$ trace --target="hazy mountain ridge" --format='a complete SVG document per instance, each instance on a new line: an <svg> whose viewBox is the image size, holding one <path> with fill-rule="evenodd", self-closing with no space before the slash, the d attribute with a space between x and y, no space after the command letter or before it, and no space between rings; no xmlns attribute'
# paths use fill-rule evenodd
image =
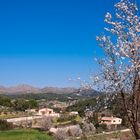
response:
<svg viewBox="0 0 140 140"><path fill-rule="evenodd" d="M79 92L79 89L74 88L70 87L64 88L50 87L46 87L42 89L41 88L41 93L56 93L60 94L69 93L75 93Z"/></svg>
<svg viewBox="0 0 140 140"><path fill-rule="evenodd" d="M12 87L8 87L0 86L0 94L21 94L25 93L23 94L28 93L51 93L64 94L71 93L75 93L79 92L79 89L74 88L70 87L65 88L49 87L40 88L34 87L30 85L25 84L21 84L21 85L14 86Z"/></svg>

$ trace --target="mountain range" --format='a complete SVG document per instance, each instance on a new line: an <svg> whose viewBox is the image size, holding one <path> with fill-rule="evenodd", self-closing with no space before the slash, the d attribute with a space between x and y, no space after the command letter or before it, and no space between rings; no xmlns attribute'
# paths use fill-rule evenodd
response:
<svg viewBox="0 0 140 140"><path fill-rule="evenodd" d="M19 85L11 87L0 86L0 94L21 94L25 93L23 94L34 93L54 93L61 94L74 93L78 93L79 91L79 89L74 88L70 87L62 88L52 87L48 87L40 88L34 87L30 85L24 84L20 84L22 85Z"/></svg>

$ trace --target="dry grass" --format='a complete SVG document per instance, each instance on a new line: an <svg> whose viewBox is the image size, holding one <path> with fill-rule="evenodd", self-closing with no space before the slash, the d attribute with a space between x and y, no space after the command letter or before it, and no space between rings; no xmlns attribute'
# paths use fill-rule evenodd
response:
<svg viewBox="0 0 140 140"><path fill-rule="evenodd" d="M96 135L96 134L92 136L82 137L84 138L78 139L81 140L135 140L131 132L126 132L120 133L122 132L116 132L118 133L108 134L104 134Z"/></svg>

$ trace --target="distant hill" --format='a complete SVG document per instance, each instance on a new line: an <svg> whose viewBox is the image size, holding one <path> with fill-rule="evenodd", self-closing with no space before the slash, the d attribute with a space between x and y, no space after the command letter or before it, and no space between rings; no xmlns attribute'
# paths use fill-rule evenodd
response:
<svg viewBox="0 0 140 140"><path fill-rule="evenodd" d="M79 89L68 87L69 88L65 88L49 87L40 88L34 87L26 84L23 84L15 86L11 87L8 87L0 86L0 94L21 94L36 93L51 93L62 94L75 93L79 92Z"/></svg>
<svg viewBox="0 0 140 140"><path fill-rule="evenodd" d="M49 87L44 87L46 88L42 88L41 91L40 89L41 93L52 93L63 94L74 93L78 93L79 91L79 89L69 87L65 88Z"/></svg>
<svg viewBox="0 0 140 140"><path fill-rule="evenodd" d="M40 89L38 88L36 88L32 86L25 84L20 84L22 85L18 85L13 87L8 87L0 86L0 94L14 94L12 93L16 94L31 93L36 93L40 92Z"/></svg>
<svg viewBox="0 0 140 140"><path fill-rule="evenodd" d="M96 92L98 91L92 89L88 90L81 90L77 88L70 88L72 87L63 88L51 87L37 88L29 85L23 84L24 85L20 85L12 87L6 87L0 86L0 94L2 95L6 95L12 98L17 98L34 99L39 99L56 100L64 100L62 101L71 100L75 100L79 99L88 98L96 96L100 94L100 92Z"/></svg>
<svg viewBox="0 0 140 140"><path fill-rule="evenodd" d="M0 95L5 95L13 99L21 98L29 100L27 99L33 99L38 100L45 99L49 101L50 100L54 100L65 101L69 101L84 99L89 99L93 97L97 97L99 94L99 92L95 91L90 92L92 93L87 92L83 93L64 93L60 94L56 93L38 93L34 94L36 93L16 94L2 94Z"/></svg>

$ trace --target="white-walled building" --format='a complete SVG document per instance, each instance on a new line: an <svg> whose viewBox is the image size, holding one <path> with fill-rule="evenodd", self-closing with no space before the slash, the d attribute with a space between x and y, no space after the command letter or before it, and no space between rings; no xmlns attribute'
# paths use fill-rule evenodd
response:
<svg viewBox="0 0 140 140"><path fill-rule="evenodd" d="M113 117L101 117L100 122L101 120L101 124L106 124L107 126L110 125L120 125L122 123L122 119L120 118L115 117L111 116Z"/></svg>
<svg viewBox="0 0 140 140"><path fill-rule="evenodd" d="M72 115L78 115L79 113L77 111L73 111L68 114Z"/></svg>
<svg viewBox="0 0 140 140"><path fill-rule="evenodd" d="M60 115L59 113L56 113L52 110L54 109L46 108L41 108L43 109L39 109L37 113L37 115L44 116L57 117L61 116Z"/></svg>

